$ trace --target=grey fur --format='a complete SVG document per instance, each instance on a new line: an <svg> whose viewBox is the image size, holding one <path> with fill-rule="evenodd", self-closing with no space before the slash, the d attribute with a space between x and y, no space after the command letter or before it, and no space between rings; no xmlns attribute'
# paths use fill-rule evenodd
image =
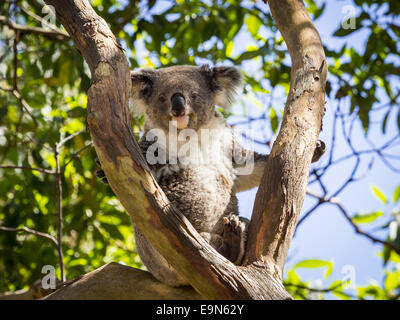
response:
<svg viewBox="0 0 400 320"><path fill-rule="evenodd" d="M215 105L226 107L231 103L235 94L241 83L241 73L234 67L216 67L211 69L207 66L198 67L190 66L176 66L157 70L143 69L132 73L133 97L133 113L145 112L146 116L145 133L139 144L145 156L148 148L155 143L145 138L148 131L155 128L161 129L168 135L168 124L171 117L171 108L170 99L173 94L178 93L184 96L189 117L188 127L199 133L201 129L215 130L210 143L215 146L219 157L222 161L217 163L189 164L178 163L174 164L157 164L150 165L151 170L168 198L189 220L197 231L214 247L223 255L239 265L244 255L247 221L238 218L238 208L235 183L241 180L236 176L236 165L233 160L235 154L241 154L245 157L253 157L253 152L242 149L235 141L233 131L225 122L221 114L215 110ZM135 226L135 236L138 252L143 262L154 276L161 281L173 286L188 284L150 244ZM168 147L157 141L160 152L169 152ZM245 178L256 183L261 177ZM265 162L266 156L260 156ZM258 176L261 170L255 170ZM240 189L245 189L244 182Z"/></svg>

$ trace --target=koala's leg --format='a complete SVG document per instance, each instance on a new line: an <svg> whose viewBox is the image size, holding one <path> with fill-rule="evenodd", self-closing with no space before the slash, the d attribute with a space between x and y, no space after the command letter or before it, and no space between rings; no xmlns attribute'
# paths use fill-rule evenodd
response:
<svg viewBox="0 0 400 320"><path fill-rule="evenodd" d="M154 277L161 282L166 284L170 286L179 286L188 285L190 284L175 271L175 270L167 261L150 243L143 235L138 228L134 225L136 247L139 255L143 263Z"/></svg>
<svg viewBox="0 0 400 320"><path fill-rule="evenodd" d="M264 155L244 149L239 146L235 152L236 154L241 153L242 157L241 163L245 163L243 159L247 159L254 158L254 166L253 171L249 174L242 175L238 175L235 181L235 186L236 192L239 192L251 189L259 186L264 170L268 155ZM325 143L322 140L318 140L316 146L312 159L312 162L317 162L322 156L325 153L326 149ZM240 168L240 165L235 162L236 157L234 160L234 165L235 169Z"/></svg>
<svg viewBox="0 0 400 320"><path fill-rule="evenodd" d="M229 260L235 264L240 265L243 259L247 238L247 231L249 220L243 217L239 217L238 215L232 214L226 217L223 217L223 232L221 242L217 250L219 252Z"/></svg>

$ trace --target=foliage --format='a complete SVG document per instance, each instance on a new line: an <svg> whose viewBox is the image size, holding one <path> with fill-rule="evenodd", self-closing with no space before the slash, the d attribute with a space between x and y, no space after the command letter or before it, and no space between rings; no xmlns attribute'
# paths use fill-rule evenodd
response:
<svg viewBox="0 0 400 320"><path fill-rule="evenodd" d="M92 270L110 261L119 261L132 266L143 267L136 252L129 218L108 187L100 183L94 174L96 157L86 126L86 92L90 84L90 74L80 54L75 49L71 40L30 32L21 33L0 23L0 165L44 169L53 172L57 170L56 158L59 158L61 168L63 220L63 249L66 274L69 279ZM226 1L191 1L179 0L175 2L139 1L93 0L92 4L99 15L103 17L120 40L132 67L156 67L180 64L222 63L240 66L246 76L242 106L250 105L260 109L261 117L270 124L266 134L268 141L277 132L283 104L272 105L274 92L285 94L289 90L290 61L282 38L265 4L234 0ZM346 37L352 33L365 31L369 33L367 45L360 51L345 45L337 50L326 46L330 76L327 86L327 95L332 99L348 101L351 112L358 116L366 133L370 126L370 116L378 102L386 112L380 127L386 132L388 115L396 112L400 129L399 88L392 85L394 78L398 79L399 72L398 47L400 31L396 18L400 12L398 0L382 1L363 1L353 0L358 12L356 30L338 27L335 36ZM0 169L0 226L15 228L27 227L56 237L58 220L56 183L57 175L26 169ZM0 292L22 288L42 277L41 268L45 265L59 266L57 249L49 239L25 233L0 231ZM310 289L310 283L303 282L296 272L301 268L325 268L325 278L329 278L334 263L316 259L299 262L287 275L285 282L288 290L297 298L309 298L316 292L321 295L330 292L340 298L351 298L341 281L335 280L323 291ZM398 254L384 246L382 256L385 263L385 280L382 286L375 284L357 289L356 298L394 298L400 295L399 271L393 267L400 259ZM0 15L29 27L40 27L44 4L40 0L5 1L0 10ZM388 216L379 211L365 214L359 213L352 217L355 224L365 224ZM326 3L307 0L305 5L315 21L324 13ZM373 193L389 207L391 201L375 186ZM235 115L249 121L248 109L244 106L242 114L225 113L226 117ZM56 155L56 144L68 137L72 137ZM143 124L143 118L132 121L136 134ZM400 231L395 237L387 239L400 247ZM400 187L393 194L393 203L399 203ZM389 225L398 219L398 214L382 228L389 231ZM382 99L377 99L378 90Z"/></svg>
<svg viewBox="0 0 400 320"><path fill-rule="evenodd" d="M386 247L380 255L384 269L384 280L381 286L375 281L371 281L368 285L356 287L354 281L352 272L346 272L341 280L332 280L330 276L334 266L333 262L316 259L312 259L300 261L291 269L287 272L287 276L284 283L288 291L297 299L321 299L332 298L332 295L340 299L373 299L394 300L400 298L400 275L399 270L400 254ZM393 193L393 202L389 204L386 200L386 196L375 186L372 188L372 192L379 195L379 198L384 206L383 210L371 213L358 213L351 218L355 224L370 224L378 219L381 224L381 229L391 228L386 241L392 243L398 247L400 244L400 211L394 206L398 200L397 194L400 187L400 184ZM302 281L296 271L300 268L326 268L323 278L323 281L319 280L314 282L308 281ZM322 282L329 283L325 288Z"/></svg>

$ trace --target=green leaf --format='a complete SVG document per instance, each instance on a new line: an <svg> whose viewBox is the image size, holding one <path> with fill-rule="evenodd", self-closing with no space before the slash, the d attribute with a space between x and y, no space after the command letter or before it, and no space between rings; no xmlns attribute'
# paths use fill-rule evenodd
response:
<svg viewBox="0 0 400 320"><path fill-rule="evenodd" d="M392 250L386 246L384 246L383 251L383 252L379 254L382 256L383 262L384 267L390 259Z"/></svg>
<svg viewBox="0 0 400 320"><path fill-rule="evenodd" d="M82 258L77 258L79 259L75 259L68 263L68 267L72 267L81 265L85 266L88 265L88 261L86 259Z"/></svg>
<svg viewBox="0 0 400 320"><path fill-rule="evenodd" d="M395 190L393 194L393 202L394 204L397 203L398 199L399 201L400 195L400 184Z"/></svg>
<svg viewBox="0 0 400 320"><path fill-rule="evenodd" d="M101 222L101 227L108 232L110 236L114 239L124 240L124 238L120 231L119 231L118 227L112 224L102 223Z"/></svg>
<svg viewBox="0 0 400 320"><path fill-rule="evenodd" d="M321 7L317 9L314 13L313 19L314 21L318 19L322 14L326 6L326 3L323 3Z"/></svg>
<svg viewBox="0 0 400 320"><path fill-rule="evenodd" d="M365 103L360 103L359 106L363 105L363 108L359 110L359 114L358 114L365 132L366 134L368 131L370 122L369 113L370 108L371 110L372 105L373 104L368 102L364 99L363 99Z"/></svg>
<svg viewBox="0 0 400 320"><path fill-rule="evenodd" d="M305 260L301 261L294 266L293 269L300 268L327 268L326 272L325 273L325 279L329 277L329 276L332 272L333 268L333 262L325 261L326 260L312 259L307 259L309 260Z"/></svg>
<svg viewBox="0 0 400 320"><path fill-rule="evenodd" d="M373 192L379 199L380 200L385 204L387 204L387 200L386 197L382 191L377 187L373 185L372 188L371 186Z"/></svg>
<svg viewBox="0 0 400 320"><path fill-rule="evenodd" d="M391 273L387 273L384 284L385 284L385 289L389 291L392 290L396 289L400 284L400 274L398 270L395 271Z"/></svg>
<svg viewBox="0 0 400 320"><path fill-rule="evenodd" d="M336 296L342 300L350 300L350 296L342 292L334 291L332 291L332 294Z"/></svg>
<svg viewBox="0 0 400 320"><path fill-rule="evenodd" d="M344 282L340 280L336 280L332 282L329 287L330 290L338 290L338 291L343 289L344 283Z"/></svg>
<svg viewBox="0 0 400 320"><path fill-rule="evenodd" d="M233 49L233 45L234 47L233 41L230 41L226 47L226 51L225 53L227 57L231 57L231 56Z"/></svg>
<svg viewBox="0 0 400 320"><path fill-rule="evenodd" d="M376 211L378 212L366 213L358 213L352 217L352 221L357 224L368 223L370 223L374 221L378 218L385 214L381 211Z"/></svg>
<svg viewBox="0 0 400 320"><path fill-rule="evenodd" d="M261 21L257 16L253 15L248 15L246 19L245 18L245 22L250 33L253 37L256 37L258 35L258 31L261 25Z"/></svg>
<svg viewBox="0 0 400 320"><path fill-rule="evenodd" d="M334 36L339 37L343 37L348 35L357 30L357 28L355 29L350 29L352 28L346 29L345 29L341 27L338 28L340 29L337 29L333 35Z"/></svg>
<svg viewBox="0 0 400 320"><path fill-rule="evenodd" d="M400 263L400 255L396 253L396 252L392 250L390 253L389 260L395 263Z"/></svg>
<svg viewBox="0 0 400 320"><path fill-rule="evenodd" d="M400 132L400 107L399 110L397 117L397 125Z"/></svg>
<svg viewBox="0 0 400 320"><path fill-rule="evenodd" d="M391 109L392 110L391 107L385 115L382 123L382 131L385 135L386 133L387 121L390 114Z"/></svg>
<svg viewBox="0 0 400 320"><path fill-rule="evenodd" d="M79 106L72 109L67 112L68 113L68 117L73 118L77 118L84 117L87 113L87 109Z"/></svg>
<svg viewBox="0 0 400 320"><path fill-rule="evenodd" d="M293 284L299 284L301 283L301 279L300 278L295 271L293 267L292 269L288 271L288 275L286 281L287 281Z"/></svg>
<svg viewBox="0 0 400 320"><path fill-rule="evenodd" d="M314 21L320 17L324 10L326 5L326 3L323 3L319 8L316 4L314 0L306 0L307 8L306 8L309 13L313 15L313 19Z"/></svg>
<svg viewBox="0 0 400 320"><path fill-rule="evenodd" d="M6 116L8 112L8 106L3 106L5 107L0 107L0 119L1 121L2 117Z"/></svg>
<svg viewBox="0 0 400 320"><path fill-rule="evenodd" d="M274 133L276 133L278 128L278 124L279 124L278 118L274 109L271 106L270 111L270 119L271 127Z"/></svg>

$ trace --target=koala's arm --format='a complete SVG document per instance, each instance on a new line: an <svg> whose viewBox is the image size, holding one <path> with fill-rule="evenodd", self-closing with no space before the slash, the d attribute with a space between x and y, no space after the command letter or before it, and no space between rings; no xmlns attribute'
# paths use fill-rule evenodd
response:
<svg viewBox="0 0 400 320"><path fill-rule="evenodd" d="M268 155L263 155L253 151L248 150L244 148L236 141L234 141L233 160L233 164L238 173L237 177L235 181L235 186L236 192L239 192L251 189L260 185L261 180L268 157ZM317 162L325 152L326 148L325 144L322 140L318 140L316 146L312 159L312 162ZM250 165L252 160L254 164L252 170L242 170Z"/></svg>
<svg viewBox="0 0 400 320"><path fill-rule="evenodd" d="M253 151L243 148L240 144L235 141L234 143L233 158L233 166L237 172L237 176L235 182L235 188L236 192L239 192L251 189L260 185L261 180L264 170L268 155L263 155Z"/></svg>

